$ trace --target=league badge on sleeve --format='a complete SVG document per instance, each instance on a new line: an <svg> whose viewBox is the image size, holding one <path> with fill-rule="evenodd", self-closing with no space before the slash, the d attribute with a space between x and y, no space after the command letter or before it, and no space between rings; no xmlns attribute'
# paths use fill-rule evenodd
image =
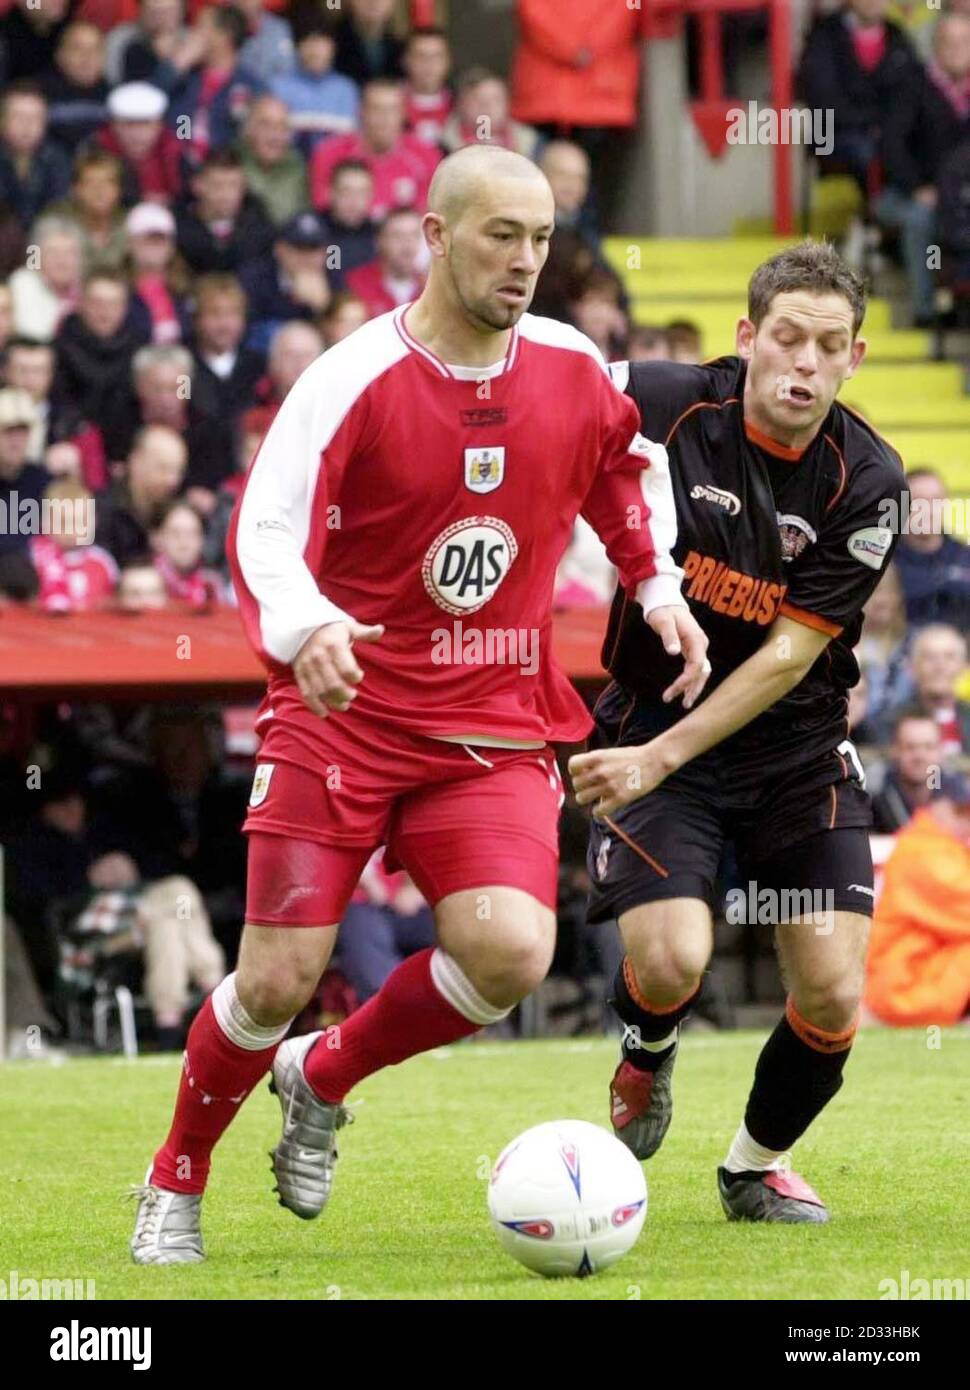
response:
<svg viewBox="0 0 970 1390"><path fill-rule="evenodd" d="M850 554L860 562L876 570L881 569L892 544L893 534L889 528L875 526L857 530L848 539L847 546Z"/></svg>
<svg viewBox="0 0 970 1390"><path fill-rule="evenodd" d="M500 486L504 479L505 463L505 447L501 446L467 447L464 452L464 474L465 486L474 493L482 494L491 492Z"/></svg>
<svg viewBox="0 0 970 1390"><path fill-rule="evenodd" d="M268 793L272 775L275 768L275 764L258 764L256 768L249 803L250 808L256 808L264 802Z"/></svg>

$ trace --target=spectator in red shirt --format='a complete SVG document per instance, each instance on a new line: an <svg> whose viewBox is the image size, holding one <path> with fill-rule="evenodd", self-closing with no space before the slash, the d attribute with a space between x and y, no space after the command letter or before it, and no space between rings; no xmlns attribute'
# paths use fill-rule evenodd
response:
<svg viewBox="0 0 970 1390"><path fill-rule="evenodd" d="M458 80L456 108L445 124L441 141L446 151L452 152L466 145L476 143L494 144L521 154L530 159L536 158L540 142L539 133L533 128L510 117L508 88L505 82L487 68L478 66L467 69Z"/></svg>
<svg viewBox="0 0 970 1390"><path fill-rule="evenodd" d="M397 81L382 79L370 82L364 90L360 116L361 128L359 132L331 138L318 145L311 159L310 174L311 197L315 207L321 210L328 208L331 174L336 165L347 160L359 160L371 169L374 179L374 191L370 214L378 222L394 207L425 207L430 179L442 154L404 131L405 101L403 86Z"/></svg>
<svg viewBox="0 0 970 1390"><path fill-rule="evenodd" d="M232 4L208 5L202 10L185 39L177 46L171 58L159 64L152 75L152 81L171 96L167 122L180 134L187 161L197 167L212 150L224 149L233 142L250 101L264 90L262 82L242 66L239 55L247 36L247 21L241 11Z"/></svg>
<svg viewBox="0 0 970 1390"><path fill-rule="evenodd" d="M931 624L921 630L913 640L910 656L910 666L916 693L912 703L886 711L883 724L892 729L895 719L904 711L917 711L935 720L942 739L941 751L945 760L970 752L970 706L959 699L956 692L958 683L967 666L967 642L956 629L945 624Z"/></svg>
<svg viewBox="0 0 970 1390"><path fill-rule="evenodd" d="M410 209L397 209L388 214L379 232L377 241L378 259L348 273L346 277L347 288L366 305L369 317L376 317L416 298L423 287L425 277L419 267L422 250L421 214Z"/></svg>
<svg viewBox="0 0 970 1390"><path fill-rule="evenodd" d="M429 146L441 146L444 128L454 106L454 95L448 83L451 66L451 51L445 31L434 26L413 29L406 42L403 64L408 79L405 91L405 118L407 130Z"/></svg>
<svg viewBox="0 0 970 1390"><path fill-rule="evenodd" d="M588 130L631 128L636 122L639 72L639 42L642 22L641 5L618 4L615 0L518 0L517 9L520 37L512 78L514 116L519 120L546 129L549 135Z"/></svg>
<svg viewBox="0 0 970 1390"><path fill-rule="evenodd" d="M203 565L204 525L198 513L186 500L174 499L163 507L151 536L155 567L162 576L168 597L199 610L207 608L222 598L222 583L217 574Z"/></svg>
<svg viewBox="0 0 970 1390"><path fill-rule="evenodd" d="M49 483L44 493L44 501L52 504L51 513L54 523L49 533L36 536L31 541L31 557L39 582L38 602L48 612L83 612L103 606L113 593L118 579L117 565L109 552L92 543L94 536L94 496L82 483L70 478L61 478Z"/></svg>
<svg viewBox="0 0 970 1390"><path fill-rule="evenodd" d="M163 119L169 103L165 93L145 82L131 82L115 88L108 97L109 124L97 134L97 143L121 159L125 169L124 201L128 206L147 200L171 203L179 196L182 185L182 146L175 133L164 126Z"/></svg>
<svg viewBox="0 0 970 1390"><path fill-rule="evenodd" d="M177 343L182 340L186 313L184 295L189 275L176 250L176 222L170 209L161 204L145 202L132 209L126 221L132 289L132 315L148 325L149 340L155 344Z"/></svg>

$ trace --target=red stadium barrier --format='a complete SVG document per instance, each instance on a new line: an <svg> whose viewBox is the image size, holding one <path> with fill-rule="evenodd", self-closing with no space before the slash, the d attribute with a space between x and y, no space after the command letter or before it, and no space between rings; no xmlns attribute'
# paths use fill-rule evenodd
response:
<svg viewBox="0 0 970 1390"><path fill-rule="evenodd" d="M55 617L27 608L10 606L0 609L0 693L44 703L70 695L162 701L191 692L192 698L241 698L258 694L265 685L266 675L243 635L237 610L223 606L203 615L171 609L135 614L108 611ZM554 617L553 646L557 661L573 680L599 680L605 676L598 655L606 625L607 609L598 607L563 610Z"/></svg>
<svg viewBox="0 0 970 1390"><path fill-rule="evenodd" d="M698 18L700 45L699 57L701 98L691 103L691 115L712 157L719 158L727 144L727 111L737 106L741 97L725 97L721 18L729 14L765 11L769 18L769 44L772 85L771 106L778 112L791 109L794 98L792 55L791 0L644 0L644 32L647 37L668 38L678 33L687 14ZM792 153L788 143L779 141L774 144L774 228L777 235L792 235L794 228Z"/></svg>

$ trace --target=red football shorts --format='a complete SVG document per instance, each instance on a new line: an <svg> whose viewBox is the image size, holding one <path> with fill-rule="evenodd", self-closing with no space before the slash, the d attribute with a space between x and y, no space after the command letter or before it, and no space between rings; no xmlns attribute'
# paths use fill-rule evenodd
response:
<svg viewBox="0 0 970 1390"><path fill-rule="evenodd" d="M430 905L455 892L489 885L518 887L555 910L558 866L558 818L563 794L553 749L520 750L460 745L418 735L372 720L354 708L311 724L275 718L266 722L244 831L249 835L246 921L259 924L297 926L339 923L370 854L384 843L390 867L404 866Z"/></svg>

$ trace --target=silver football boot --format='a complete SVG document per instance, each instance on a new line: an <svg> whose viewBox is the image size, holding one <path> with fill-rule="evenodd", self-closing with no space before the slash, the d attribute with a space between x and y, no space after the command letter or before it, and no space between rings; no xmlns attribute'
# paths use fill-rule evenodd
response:
<svg viewBox="0 0 970 1390"><path fill-rule="evenodd" d="M135 1229L129 1245L134 1263L161 1265L201 1262L205 1257L200 1226L201 1194L184 1194L162 1189L151 1184L147 1177L144 1185L131 1189L130 1197L138 1199Z"/></svg>
<svg viewBox="0 0 970 1390"><path fill-rule="evenodd" d="M269 1089L280 1099L283 1121L283 1131L279 1144L270 1154L280 1204L306 1220L315 1219L325 1206L332 1188L334 1167L337 1156L336 1132L354 1119L351 1112L339 1103L326 1103L317 1097L305 1079L303 1065L306 1054L321 1035L320 1031L286 1041L277 1049Z"/></svg>

